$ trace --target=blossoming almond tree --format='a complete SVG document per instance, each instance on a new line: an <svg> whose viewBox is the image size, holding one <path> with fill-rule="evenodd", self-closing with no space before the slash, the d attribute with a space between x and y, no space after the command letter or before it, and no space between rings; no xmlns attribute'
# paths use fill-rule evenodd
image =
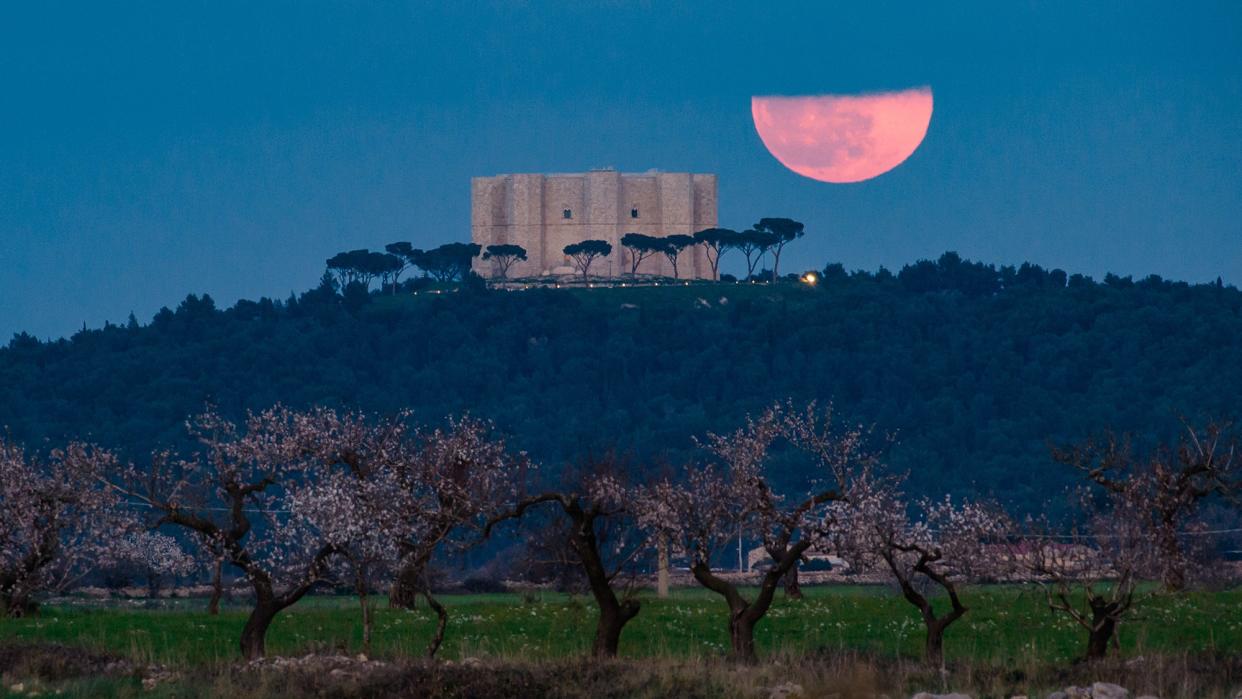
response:
<svg viewBox="0 0 1242 699"><path fill-rule="evenodd" d="M845 558L856 572L880 570L898 585L904 598L918 610L926 629L925 661L943 667L943 640L946 629L969 611L960 598L960 587L967 582L1003 579L1009 572L1007 549L1013 528L999 505L967 501L955 504L951 498L919 501L914 518L894 479L877 479L870 483L857 483L849 500L832 504L830 535L826 543L832 552ZM950 608L938 613L926 588L935 585L948 596Z"/></svg>
<svg viewBox="0 0 1242 699"><path fill-rule="evenodd" d="M120 508L118 496L102 482L118 465L112 453L78 442L53 451L45 462L27 454L23 449L0 438L0 605L5 616L21 616L35 610L38 594L63 590L94 569L112 564L121 553L115 544L134 531L136 521Z"/></svg>
<svg viewBox="0 0 1242 699"><path fill-rule="evenodd" d="M861 428L835 429L831 406L822 411L813 403L800 410L787 403L775 405L737 431L727 435L710 435L706 443L716 462L689 469L683 482L661 481L637 490L636 497L643 525L684 551L691 559L691 573L702 586L722 596L728 605L731 646L734 658L746 661L755 660L754 629L770 608L781 579L798 564L804 554L827 535L828 505L845 498L857 479L865 479L878 460L866 447L867 431ZM758 592L751 600L742 594L736 583L718 574L714 566L721 547L741 532L760 537L774 562L762 575ZM819 478L810 488L793 498L773 491L768 466L770 451L780 439L814 462Z"/></svg>
<svg viewBox="0 0 1242 699"><path fill-rule="evenodd" d="M327 574L353 589L358 598L361 612L363 650L370 652L373 627L373 603L369 595L382 576L392 571L399 557L400 521L397 515L402 493L388 469L381 467L362 478L340 472L330 472L310 483L294 488L285 501L293 517L320 534L338 552L327 568Z"/></svg>
<svg viewBox="0 0 1242 699"><path fill-rule="evenodd" d="M614 657L618 653L620 636L625 625L639 613L640 603L633 595L633 587L627 586L618 594L617 581L647 546L648 540L635 525L630 491L612 471L612 463L599 462L588 465L584 472L570 477L564 487L519 499L511 508L489 520L485 532L505 519L522 517L529 509L546 503L557 507L568 521L567 537L573 565L582 570L599 611L592 651L595 657Z"/></svg>
<svg viewBox="0 0 1242 699"><path fill-rule="evenodd" d="M369 653L373 629L373 605L369 592L394 570L400 556L398 545L407 531L404 525L409 507L395 473L413 458L407 426L408 413L402 413L391 419L377 419L358 412L339 412L323 407L306 412L302 429L298 431L299 449L322 465L318 477L300 480L285 487L284 507L299 526L315 532L336 551L324 573L356 591L361 611L363 648Z"/></svg>
<svg viewBox="0 0 1242 699"><path fill-rule="evenodd" d="M279 406L249 415L242 426L235 425L210 410L190 420L188 427L202 447L189 458L179 459L166 454L156 454L147 473L131 470L130 477L119 488L157 513L157 526L169 525L183 529L212 556L217 551L229 565L240 571L253 590L255 601L241 634L240 650L247 660L264 656L266 631L277 614L295 603L325 578L328 562L338 552L335 544L284 508L286 488L293 484L323 477L326 470L321 460L306 452L307 432L316 429L312 416Z"/></svg>
<svg viewBox="0 0 1242 699"><path fill-rule="evenodd" d="M1164 587L1174 592L1187 586L1190 557L1182 541L1203 500L1212 496L1232 496L1242 485L1242 455L1238 455L1238 445L1230 424L1211 422L1201 429L1183 421L1184 430L1176 447L1159 446L1146 456L1135 454L1129 437L1112 434L1071 447L1053 450L1053 458L1081 471L1090 482L1146 511L1160 556L1160 578Z"/></svg>
<svg viewBox="0 0 1242 699"><path fill-rule="evenodd" d="M432 594L427 569L434 555L445 546L460 550L479 542L487 522L505 504L513 501L530 465L524 453L511 454L490 423L467 417L449 420L445 427L418 430L415 435L410 459L401 460L393 475L400 491L399 504L401 538L397 544L401 560L390 602L396 606L412 606L416 597L422 596L437 615L437 627L427 648L428 657L434 656L442 643L447 623L447 611Z"/></svg>
<svg viewBox="0 0 1242 699"><path fill-rule="evenodd" d="M129 570L136 570L145 578L147 585L147 596L154 597L158 596L162 580L167 577L177 577L189 575L200 568L199 562L182 548L181 544L173 537L159 532L147 530L139 530L115 539L113 556L117 564Z"/></svg>
<svg viewBox="0 0 1242 699"><path fill-rule="evenodd" d="M389 418L376 418L360 413L318 408L299 415L297 432L290 436L292 451L317 464L312 477L294 479L283 485L283 507L295 528L307 531L332 548L334 555L326 561L321 574L349 585L358 596L362 613L364 647L369 650L374 620L369 592L399 569L416 594L425 597L439 619L427 653L433 656L443 639L448 614L433 596L424 574L427 565L440 546L465 540L455 536L457 529L481 524L481 518L512 490L518 460L509 457L486 423L470 419L450 420L446 429L410 429L408 412Z"/></svg>
<svg viewBox="0 0 1242 699"><path fill-rule="evenodd" d="M1084 659L1095 660L1106 657L1110 646L1117 646L1116 632L1119 625L1150 593L1141 592L1140 583L1155 576L1162 567L1158 536L1148 518L1145 489L1133 487L1120 491L1109 491L1102 504L1087 491L1078 492L1078 511L1080 518L1068 534L1057 533L1044 518L1032 518L1027 525L1028 530L1015 559L1024 565L1034 582L1042 587L1050 610L1066 614L1088 633Z"/></svg>

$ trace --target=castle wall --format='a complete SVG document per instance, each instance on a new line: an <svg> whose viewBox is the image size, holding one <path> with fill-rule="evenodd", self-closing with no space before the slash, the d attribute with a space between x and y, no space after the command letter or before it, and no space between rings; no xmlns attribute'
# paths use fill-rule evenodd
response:
<svg viewBox="0 0 1242 699"><path fill-rule="evenodd" d="M505 243L520 245L527 250L528 261L516 263L510 270L510 278L568 273L573 263L563 252L565 245L590 239L606 240L614 246L611 255L596 261L591 271L598 276L620 276L629 270L628 254L620 244L620 238L631 231L654 236L691 233L717 225L717 189L715 174L659 173L627 174L608 169L574 174L518 174L472 178L472 241L483 246ZM693 246L679 257L680 278L708 278L711 272L701 246ZM672 266L662 254L644 259L638 273L672 276ZM485 277L495 276L492 262L475 259L475 271Z"/></svg>

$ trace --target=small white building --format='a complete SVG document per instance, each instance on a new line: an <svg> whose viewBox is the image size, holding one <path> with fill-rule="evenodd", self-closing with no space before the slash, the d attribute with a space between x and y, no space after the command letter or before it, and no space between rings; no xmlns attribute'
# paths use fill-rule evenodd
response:
<svg viewBox="0 0 1242 699"><path fill-rule="evenodd" d="M838 571L845 571L849 569L849 563L838 556L826 553L809 551L803 555L810 563L801 564L800 569L811 571L829 570ZM771 565L772 561L765 548L761 546L750 550L747 555L747 573L765 569Z"/></svg>

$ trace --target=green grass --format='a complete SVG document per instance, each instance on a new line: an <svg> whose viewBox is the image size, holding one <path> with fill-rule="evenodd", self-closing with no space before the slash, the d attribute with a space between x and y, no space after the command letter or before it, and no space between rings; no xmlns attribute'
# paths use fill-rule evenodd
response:
<svg viewBox="0 0 1242 699"><path fill-rule="evenodd" d="M217 618L206 615L200 600L175 600L147 609L142 602L76 602L47 605L37 617L0 621L0 641L23 640L81 645L119 653L140 661L182 665L209 665L236 659L238 634L247 614L243 606L226 607ZM808 588L804 601L779 600L756 630L761 653L814 651L823 648L861 649L888 655L918 655L924 632L915 610L888 589L834 586ZM596 614L590 597L545 593L532 603L515 594L443 596L450 615L442 657L490 656L529 659L556 659L588 652ZM1005 664L1021 661L1065 662L1080 654L1085 634L1065 616L1046 611L1038 594L1029 588L992 587L970 590L965 599L972 612L950 629L945 642L948 657ZM1154 598L1121 627L1122 654L1195 651L1242 652L1242 590ZM622 641L622 656L688 658L720 656L727 649L726 609L721 599L703 590L687 588L663 600L644 594L641 614L627 626ZM348 597L310 597L279 616L268 634L269 653L292 654L316 650L359 651L361 638L356 601ZM377 610L373 655L384 657L421 654L434 624L430 612L381 609Z"/></svg>

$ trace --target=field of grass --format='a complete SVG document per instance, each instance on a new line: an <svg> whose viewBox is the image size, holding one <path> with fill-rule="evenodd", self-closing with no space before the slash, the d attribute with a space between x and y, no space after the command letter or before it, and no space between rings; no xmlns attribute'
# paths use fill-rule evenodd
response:
<svg viewBox="0 0 1242 699"><path fill-rule="evenodd" d="M182 666L212 665L237 659L237 638L246 614L244 606L227 606L217 618L204 614L202 600L98 602L68 600L46 605L37 617L0 621L0 642L53 642L107 651L140 661ZM780 599L756 630L761 654L856 650L886 656L918 656L923 629L913 608L884 588L830 586L807 588L804 601ZM512 594L443 596L450 615L442 656L450 660L471 657L531 660L562 659L588 652L596 614L590 597L545 593L533 598ZM1066 616L1047 612L1038 593L1028 588L992 587L971 590L965 599L971 611L948 631L945 648L949 660L1011 665L1021 662L1067 663L1080 654L1086 637ZM1242 653L1242 590L1152 598L1120 631L1122 656L1133 657L1148 653ZM626 627L621 646L622 657L691 659L720 657L727 649L726 608L719 598L701 589L676 590L668 600L644 594L641 614ZM357 603L351 597L314 596L279 615L268 635L268 653L285 655L319 651L359 652L361 641ZM378 608L372 656L386 658L421 655L434 623L428 610L393 610Z"/></svg>

